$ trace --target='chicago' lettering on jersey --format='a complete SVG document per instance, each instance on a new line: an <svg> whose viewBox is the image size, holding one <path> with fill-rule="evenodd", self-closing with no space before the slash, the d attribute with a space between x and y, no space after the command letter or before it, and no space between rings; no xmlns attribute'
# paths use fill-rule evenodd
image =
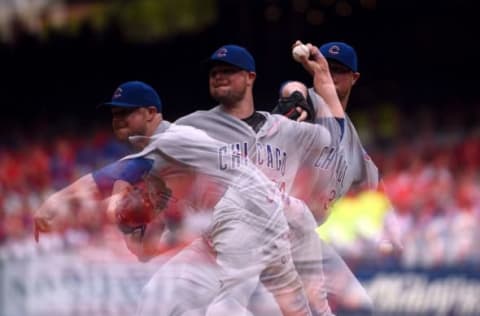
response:
<svg viewBox="0 0 480 316"><path fill-rule="evenodd" d="M348 168L348 164L345 158L345 154L336 147L330 147L328 146L323 148L321 152L314 165L316 168L320 168L324 170L328 170L335 167L335 177L338 183L343 187L344 183L343 182L345 178L346 172Z"/></svg>
<svg viewBox="0 0 480 316"><path fill-rule="evenodd" d="M256 165L263 166L279 171L283 175L285 174L287 158L287 153L281 149L269 144L257 143L255 144L256 152ZM219 160L219 169L224 170L228 168L238 168L241 164L246 165L248 162L248 158L249 154L247 141L242 143L238 143L228 144L219 148L218 150Z"/></svg>
<svg viewBox="0 0 480 316"><path fill-rule="evenodd" d="M246 142L240 143L228 144L219 148L218 150L219 158L219 169L224 170L228 168L231 169L239 168L241 164L242 165L247 165L248 161L248 143Z"/></svg>

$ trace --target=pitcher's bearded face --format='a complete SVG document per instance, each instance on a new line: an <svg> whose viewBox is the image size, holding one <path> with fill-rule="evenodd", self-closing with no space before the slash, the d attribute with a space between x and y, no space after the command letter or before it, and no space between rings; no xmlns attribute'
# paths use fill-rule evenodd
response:
<svg viewBox="0 0 480 316"><path fill-rule="evenodd" d="M226 64L219 64L212 67L209 73L209 81L210 93L213 98L220 103L226 105L238 102L244 98L248 87L252 84L250 77L251 77L251 73L248 72L237 67Z"/></svg>
<svg viewBox="0 0 480 316"><path fill-rule="evenodd" d="M112 127L116 137L121 141L127 141L129 136L140 135L145 135L147 130L147 118L145 113L146 109L141 107L134 108L112 107L111 111L112 113Z"/></svg>

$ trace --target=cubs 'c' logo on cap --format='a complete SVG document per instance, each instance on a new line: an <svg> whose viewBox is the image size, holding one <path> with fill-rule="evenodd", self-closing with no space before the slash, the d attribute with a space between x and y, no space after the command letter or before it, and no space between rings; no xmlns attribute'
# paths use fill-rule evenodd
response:
<svg viewBox="0 0 480 316"><path fill-rule="evenodd" d="M117 88L114 93L112 98L114 99L120 97L121 97L123 90L121 88Z"/></svg>
<svg viewBox="0 0 480 316"><path fill-rule="evenodd" d="M218 49L216 53L216 55L217 57L222 58L226 56L228 51L225 47L221 47L223 48Z"/></svg>
<svg viewBox="0 0 480 316"><path fill-rule="evenodd" d="M340 53L340 47L336 45L332 45L334 46L331 46L328 50L329 53L333 55L336 55Z"/></svg>

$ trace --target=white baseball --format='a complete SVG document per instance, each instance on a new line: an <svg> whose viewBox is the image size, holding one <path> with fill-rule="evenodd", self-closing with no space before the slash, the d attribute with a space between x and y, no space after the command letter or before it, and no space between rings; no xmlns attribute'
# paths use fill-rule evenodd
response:
<svg viewBox="0 0 480 316"><path fill-rule="evenodd" d="M301 61L301 58L305 57L308 58L310 54L309 49L305 44L301 44L294 47L292 51L292 55L295 61Z"/></svg>

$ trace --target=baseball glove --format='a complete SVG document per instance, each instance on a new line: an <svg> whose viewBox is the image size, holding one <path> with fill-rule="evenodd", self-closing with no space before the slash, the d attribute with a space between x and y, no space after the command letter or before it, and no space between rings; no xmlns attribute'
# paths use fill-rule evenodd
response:
<svg viewBox="0 0 480 316"><path fill-rule="evenodd" d="M300 107L306 111L308 115L306 121L313 122L315 115L313 105L309 102L309 98L305 99L305 97L298 91L294 91L290 96L286 97L281 97L278 102L277 106L273 109L272 114L280 114L285 116L292 120L296 120L301 114L296 110L296 107Z"/></svg>
<svg viewBox="0 0 480 316"><path fill-rule="evenodd" d="M143 236L147 224L151 222L162 210L166 208L168 202L171 196L171 191L160 178L148 177L142 182L134 186L130 187L123 193L121 198L118 202L115 215L118 227L123 233L128 234L136 232L139 230Z"/></svg>

